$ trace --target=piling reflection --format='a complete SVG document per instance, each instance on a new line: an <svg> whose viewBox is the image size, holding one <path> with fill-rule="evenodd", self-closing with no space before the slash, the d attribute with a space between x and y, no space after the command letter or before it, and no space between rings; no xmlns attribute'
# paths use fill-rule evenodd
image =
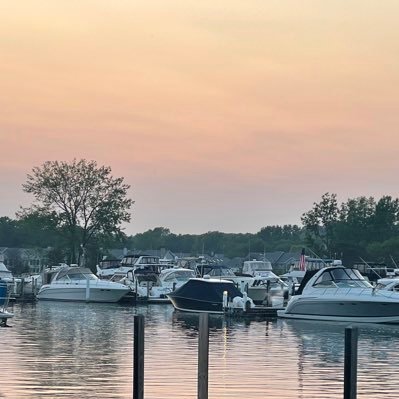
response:
<svg viewBox="0 0 399 399"><path fill-rule="evenodd" d="M196 397L198 343L198 315L174 311L171 305L129 306L98 304L74 304L50 302L41 302L35 305L16 305L12 328L0 330L2 359L8 359L1 364L2 380L0 395L7 399L66 398L126 398L132 395L132 365L133 315L139 313L145 315L145 399L192 399ZM251 321L210 316L209 397L240 399L314 398L337 399L342 397L344 334L345 325L325 322L319 323L296 320ZM395 381L399 359L395 349L399 341L399 329L395 327L361 325L359 339L359 395L364 399L390 399L399 397L399 390Z"/></svg>

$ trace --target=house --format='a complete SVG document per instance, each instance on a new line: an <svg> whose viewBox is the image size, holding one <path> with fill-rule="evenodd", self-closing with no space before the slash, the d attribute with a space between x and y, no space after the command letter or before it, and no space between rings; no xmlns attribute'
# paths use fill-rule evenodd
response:
<svg viewBox="0 0 399 399"><path fill-rule="evenodd" d="M49 248L18 248L0 247L0 254L4 260L4 264L15 274L27 273L31 274L35 274L40 273L43 268L47 265L48 261L48 256Z"/></svg>

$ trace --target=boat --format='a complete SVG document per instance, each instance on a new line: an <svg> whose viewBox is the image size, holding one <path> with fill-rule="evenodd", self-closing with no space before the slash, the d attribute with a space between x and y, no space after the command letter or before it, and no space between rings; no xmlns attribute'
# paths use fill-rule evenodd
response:
<svg viewBox="0 0 399 399"><path fill-rule="evenodd" d="M139 267L146 267L152 269L156 273L160 273L160 271L171 266L160 262L160 258L156 256L142 255L134 254L136 255L125 255L121 261L117 260L107 260L105 259L99 262L100 263L96 266L97 272L97 276L102 279L110 279L115 273L120 274L126 274L130 271L135 269Z"/></svg>
<svg viewBox="0 0 399 399"><path fill-rule="evenodd" d="M246 294L241 293L232 281L212 278L208 276L204 278L193 278L172 293L167 294L176 310L191 312L203 312L223 314L228 307L245 308L246 306L253 307L253 303L251 299L246 299Z"/></svg>
<svg viewBox="0 0 399 399"><path fill-rule="evenodd" d="M273 302L281 302L284 297L288 297L289 285L273 272L271 262L266 260L260 261L254 259L254 260L244 262L241 276L251 276L253 279L246 289L250 298L252 298L255 303L266 303L273 306Z"/></svg>
<svg viewBox="0 0 399 399"><path fill-rule="evenodd" d="M2 281L13 284L14 282L14 278L11 271L9 270L3 262L4 261L0 260L0 281Z"/></svg>
<svg viewBox="0 0 399 399"><path fill-rule="evenodd" d="M93 302L119 302L131 289L125 285L118 283L100 279L91 272L90 269L72 265L70 266L66 265L56 270L52 278L50 283L42 285L37 295L38 300L80 301Z"/></svg>
<svg viewBox="0 0 399 399"><path fill-rule="evenodd" d="M317 320L343 321L377 323L399 323L399 292L383 290L372 286L356 269L346 268L342 266L326 267L320 270L307 272L296 295L292 296L285 309L278 311L278 316L283 318Z"/></svg>
<svg viewBox="0 0 399 399"><path fill-rule="evenodd" d="M7 321L8 319L13 317L15 315L7 310L10 297L10 295L7 282L3 281L0 281L0 326L7 326Z"/></svg>
<svg viewBox="0 0 399 399"><path fill-rule="evenodd" d="M18 279L15 279L12 273L6 266L3 261L3 256L0 256L0 281L7 283L7 289L9 294L15 296L16 290L16 283Z"/></svg>
<svg viewBox="0 0 399 399"><path fill-rule="evenodd" d="M158 273L147 265L135 269L128 272L126 276L121 281L129 287L135 294L138 301L144 301L152 303L171 303L167 296L168 293L172 292L172 288L165 286L163 286Z"/></svg>
<svg viewBox="0 0 399 399"><path fill-rule="evenodd" d="M178 267L169 268L162 270L158 277L160 281L162 286L169 289L173 291L180 287L187 282L191 278L196 278L195 272L191 269Z"/></svg>
<svg viewBox="0 0 399 399"><path fill-rule="evenodd" d="M399 292L399 277L386 277L377 280L376 288L377 290L381 290L394 291Z"/></svg>

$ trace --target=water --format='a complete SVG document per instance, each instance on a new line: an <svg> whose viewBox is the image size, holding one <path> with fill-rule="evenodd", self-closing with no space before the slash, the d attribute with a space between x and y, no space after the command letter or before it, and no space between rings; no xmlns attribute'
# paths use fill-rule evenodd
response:
<svg viewBox="0 0 399 399"><path fill-rule="evenodd" d="M76 398L89 399L132 398L132 366L133 316L136 312L145 314L145 399L196 398L198 316L174 312L171 305L157 305L133 307L119 305L40 302L36 304L14 305L15 318L8 321L12 328L0 328L0 399ZM344 324L301 321L227 321L218 315L210 318L210 350L209 399L232 398L248 399L263 398L273 399L288 398L319 399L342 398L343 382ZM364 399L399 398L399 354L396 349L399 343L399 326L361 325L359 339L358 397Z"/></svg>

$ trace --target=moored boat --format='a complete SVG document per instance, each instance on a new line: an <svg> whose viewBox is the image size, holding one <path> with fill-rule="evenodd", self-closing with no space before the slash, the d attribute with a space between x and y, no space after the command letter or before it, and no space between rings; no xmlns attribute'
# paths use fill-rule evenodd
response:
<svg viewBox="0 0 399 399"><path fill-rule="evenodd" d="M192 312L224 313L225 309L227 308L228 304L232 304L238 308L247 305L245 302L243 305L243 295L234 284L232 281L211 278L193 278L172 293L167 294L175 309L183 311ZM248 306L253 307L253 303L248 297Z"/></svg>
<svg viewBox="0 0 399 399"><path fill-rule="evenodd" d="M324 268L316 272L307 272L296 295L291 298L285 310L278 311L278 317L317 320L347 321L356 322L383 323L399 323L399 292L381 290L374 287L362 276L358 270L338 266Z"/></svg>
<svg viewBox="0 0 399 399"><path fill-rule="evenodd" d="M93 274L90 269L74 266L64 266L59 269L52 278L51 283L42 285L37 295L37 299L44 300L75 301L100 302L117 302L131 290L125 285L118 283L100 279Z"/></svg>

